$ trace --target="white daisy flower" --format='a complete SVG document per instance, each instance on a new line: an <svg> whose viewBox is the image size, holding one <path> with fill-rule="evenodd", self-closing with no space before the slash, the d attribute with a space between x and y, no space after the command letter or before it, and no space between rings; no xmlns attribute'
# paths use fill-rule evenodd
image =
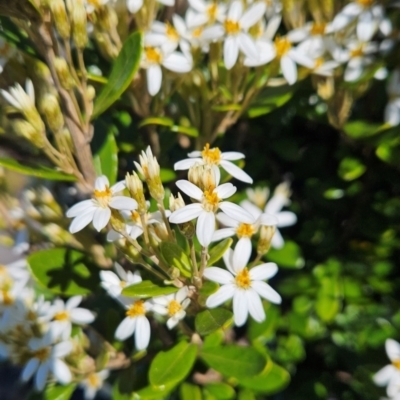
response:
<svg viewBox="0 0 400 400"><path fill-rule="evenodd" d="M49 373L51 372L58 383L65 384L70 382L72 378L71 372L68 367L62 359L72 351L72 341L64 341L57 343L53 340L55 339L54 334L51 329L41 338L34 338L30 339L28 346L31 353L31 357L23 369L21 377L22 381L28 381L35 373L35 387L38 391L42 391L44 389Z"/></svg>
<svg viewBox="0 0 400 400"><path fill-rule="evenodd" d="M165 296L156 297L152 299L153 304L152 311L164 316L168 316L167 325L168 329L174 328L178 323L181 320L186 316L186 309L190 303L191 299L187 297L189 290L187 286L183 286L177 293Z"/></svg>
<svg viewBox="0 0 400 400"><path fill-rule="evenodd" d="M5 100L18 110L24 113L36 108L35 107L35 94L33 84L31 80L27 78L25 86L25 91L18 82L15 87L11 87L8 91L0 89L0 91Z"/></svg>
<svg viewBox="0 0 400 400"><path fill-rule="evenodd" d="M281 304L281 296L264 281L274 276L277 272L278 268L275 263L268 263L257 266L249 270L247 266L251 253L251 249L244 251L243 248L236 246L235 250L230 249L224 254L223 258L228 271L224 269L216 267L207 267L204 272L204 277L212 281L222 284L217 292L208 297L206 303L206 307L213 308L218 306L233 298L233 309L235 325L240 326L244 325L247 320L249 313L258 322L265 320L265 313L262 304L261 297L273 303L277 304Z"/></svg>
<svg viewBox="0 0 400 400"><path fill-rule="evenodd" d="M220 176L219 169L215 167L211 172L214 174L214 185L203 191L197 186L186 180L180 180L176 182L177 187L190 197L198 202L183 207L173 212L169 218L170 222L180 224L197 218L196 229L196 234L199 241L202 246L207 247L210 243L215 230L215 225L216 221L215 214L219 208L229 216L241 222L249 223L253 223L254 219L249 213L239 206L233 203L229 202L223 200L233 195L236 191L236 187L230 183L226 183L219 186Z"/></svg>
<svg viewBox="0 0 400 400"><path fill-rule="evenodd" d="M145 0L126 0L126 4L129 11L129 12L134 13L135 13L141 9L143 5L144 1ZM175 2L175 0L157 0L160 4L171 7L172 6L174 6Z"/></svg>
<svg viewBox="0 0 400 400"><path fill-rule="evenodd" d="M245 155L239 152L221 152L218 147L213 148L207 143L202 151L193 151L187 155L191 158L182 160L174 164L174 170L186 170L188 169L197 163L212 166L214 165L222 167L228 174L241 181L248 183L254 183L251 177L241 169L233 163L231 161L239 160L245 158Z"/></svg>
<svg viewBox="0 0 400 400"><path fill-rule="evenodd" d="M101 271L100 273L101 285L107 292L110 296L115 298L119 298L123 289L127 286L129 286L142 281L142 279L139 272L132 273L131 271L125 271L123 267L120 264L116 263L114 265L116 272L108 271Z"/></svg>
<svg viewBox="0 0 400 400"><path fill-rule="evenodd" d="M373 377L375 384L379 386L387 386L387 393L390 398L394 397L396 394L400 394L400 344L396 341L392 339L387 339L385 343L385 347L387 355L391 362L391 364L387 365L377 372Z"/></svg>
<svg viewBox="0 0 400 400"><path fill-rule="evenodd" d="M191 17L191 22L188 27L195 27L201 25L211 25L217 22L223 22L225 18L226 10L226 5L220 2L215 1L193 0L189 0L189 6L197 13ZM188 10L188 12L192 10Z"/></svg>
<svg viewBox="0 0 400 400"><path fill-rule="evenodd" d="M102 388L104 382L109 376L110 372L106 369L100 371L91 373L84 379L80 382L80 386L83 388L84 396L84 400L91 400L95 397L97 392Z"/></svg>
<svg viewBox="0 0 400 400"><path fill-rule="evenodd" d="M245 200L240 203L242 207L252 214L255 219L258 219L263 212L276 218L277 222L276 227L280 228L293 225L297 222L297 217L293 212L287 211L281 211L282 207L286 206L289 202L288 198L290 194L288 185L285 182L276 187L274 194L268 202L263 210L259 208L248 200ZM277 228L271 242L272 247L277 248L282 248L284 244L284 239Z"/></svg>
<svg viewBox="0 0 400 400"><path fill-rule="evenodd" d="M389 98L389 100L385 108L384 115L384 119L385 123L389 124L392 126L396 126L400 124L400 70L397 69L393 71L392 75L388 81L386 90Z"/></svg>
<svg viewBox="0 0 400 400"><path fill-rule="evenodd" d="M143 350L147 348L150 340L150 323L145 314L151 310L151 305L149 301L126 299L121 298L120 300L124 305L126 309L126 316L118 326L115 333L115 338L122 341L133 335L135 332L135 346L138 351Z"/></svg>
<svg viewBox="0 0 400 400"><path fill-rule="evenodd" d="M60 336L62 340L66 340L70 337L73 323L79 325L91 324L95 318L94 314L90 311L86 309L78 307L82 300L82 296L73 296L65 303L60 299L56 299L52 307L53 315L53 321L52 323L55 334Z"/></svg>
<svg viewBox="0 0 400 400"><path fill-rule="evenodd" d="M81 230L91 222L97 231L99 231L107 225L111 216L111 208L118 210L133 210L137 208L137 203L134 199L124 196L115 195L125 189L125 182L121 181L110 187L109 182L107 177L103 175L97 178L95 182L95 188L92 199L82 201L75 205L67 211L66 216L69 218L74 218L69 228L70 233L75 233Z"/></svg>

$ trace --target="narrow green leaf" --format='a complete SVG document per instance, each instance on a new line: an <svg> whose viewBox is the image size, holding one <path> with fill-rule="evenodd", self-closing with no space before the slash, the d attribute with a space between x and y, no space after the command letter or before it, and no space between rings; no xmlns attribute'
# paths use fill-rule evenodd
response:
<svg viewBox="0 0 400 400"><path fill-rule="evenodd" d="M185 382L181 384L180 389L180 399L183 400L202 400L202 397L200 387L195 385Z"/></svg>
<svg viewBox="0 0 400 400"><path fill-rule="evenodd" d="M204 336L209 334L221 328L226 328L232 321L233 316L232 312L222 308L215 308L206 310L196 315L195 322L195 326L196 330L200 335Z"/></svg>
<svg viewBox="0 0 400 400"><path fill-rule="evenodd" d="M174 181L176 177L176 173L172 170L170 169L160 168L160 177L162 182L164 183Z"/></svg>
<svg viewBox="0 0 400 400"><path fill-rule="evenodd" d="M175 124L174 123L173 119L166 117L150 117L143 119L138 126L140 128L149 125L159 125L164 126L171 127Z"/></svg>
<svg viewBox="0 0 400 400"><path fill-rule="evenodd" d="M92 119L97 117L110 107L122 94L129 86L137 70L138 70L142 51L142 32L133 32L124 43L120 52L113 65L112 70L107 82L100 93L95 100Z"/></svg>
<svg viewBox="0 0 400 400"><path fill-rule="evenodd" d="M259 352L252 347L243 347L235 345L228 345L230 346L225 346L210 348L203 348L200 355L207 365L216 370L225 376L238 378L241 377L251 377L260 373L263 369L265 365L265 359Z"/></svg>
<svg viewBox="0 0 400 400"><path fill-rule="evenodd" d="M56 385L58 386L48 386L45 391L44 394L44 400L69 400L71 397L76 387L76 384L72 383L64 386Z"/></svg>
<svg viewBox="0 0 400 400"><path fill-rule="evenodd" d="M231 245L233 241L233 239L231 238L227 238L220 242L209 251L209 255L208 266L211 266L221 259L224 254Z"/></svg>
<svg viewBox="0 0 400 400"><path fill-rule="evenodd" d="M199 133L197 129L193 127L187 127L178 125L174 125L171 127L171 131L177 133L182 133L192 137L198 137L199 135Z"/></svg>
<svg viewBox="0 0 400 400"><path fill-rule="evenodd" d="M132 297L145 298L166 295L174 293L178 291L178 288L170 286L161 287L156 285L150 281L146 280L136 284L128 286L122 290L122 294L125 296Z"/></svg>
<svg viewBox="0 0 400 400"><path fill-rule="evenodd" d="M165 352L161 352L156 355L151 364L149 372L149 380L152 385L157 386L175 384L179 383L181 381L189 374L196 359L197 353L197 346L183 341L171 349Z"/></svg>
<svg viewBox="0 0 400 400"><path fill-rule="evenodd" d="M376 124L366 121L360 120L358 121L350 121L345 124L343 129L346 134L351 137L355 139L360 139L369 137L377 134L389 128L385 125Z"/></svg>
<svg viewBox="0 0 400 400"><path fill-rule="evenodd" d="M161 253L165 260L169 266L178 268L183 275L187 277L191 277L191 263L188 257L180 246L174 243L170 242L161 242L160 247Z"/></svg>
<svg viewBox="0 0 400 400"><path fill-rule="evenodd" d="M205 390L215 397L219 400L229 400L234 398L235 396L235 390L229 385L225 383L217 382L215 383L210 383L204 386Z"/></svg>
<svg viewBox="0 0 400 400"><path fill-rule="evenodd" d="M286 241L284 247L280 249L275 249L271 248L267 254L268 261L275 262L280 267L293 268L300 269L304 267L304 259L303 259L300 247L293 241Z"/></svg>
<svg viewBox="0 0 400 400"><path fill-rule="evenodd" d="M229 104L225 105L217 105L212 107L212 110L215 111L219 112L232 111L240 111L242 107L240 104Z"/></svg>
<svg viewBox="0 0 400 400"><path fill-rule="evenodd" d="M14 159L10 158L0 158L0 166L5 168L22 174L50 180L59 181L76 181L76 176L66 174L55 169L40 165L34 165L30 166L28 165L24 165L20 163Z"/></svg>
<svg viewBox="0 0 400 400"><path fill-rule="evenodd" d="M118 169L118 149L114 134L110 131L106 136L101 146L94 155L93 158L94 165L98 176L103 175L107 176L111 185L113 185L116 181Z"/></svg>
<svg viewBox="0 0 400 400"><path fill-rule="evenodd" d="M366 167L361 161L355 158L351 157L345 157L340 163L338 171L339 176L346 181L350 181L358 178L365 173Z"/></svg>
<svg viewBox="0 0 400 400"><path fill-rule="evenodd" d="M92 293L98 287L99 281L98 269L92 265L85 254L78 251L64 248L56 248L35 252L27 258L28 263L33 275L40 284L50 289L53 293L60 294L67 296L80 295L87 295Z"/></svg>

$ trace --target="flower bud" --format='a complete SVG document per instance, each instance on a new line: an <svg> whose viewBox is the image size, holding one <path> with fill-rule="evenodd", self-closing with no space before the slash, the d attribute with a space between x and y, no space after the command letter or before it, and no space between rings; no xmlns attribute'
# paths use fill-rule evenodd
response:
<svg viewBox="0 0 400 400"><path fill-rule="evenodd" d="M264 255L265 254L269 251L271 243L273 236L274 235L276 230L276 226L268 226L262 225L260 229L260 236L259 240L257 244L257 250L258 254Z"/></svg>
<svg viewBox="0 0 400 400"><path fill-rule="evenodd" d="M41 110L45 117L48 125L51 130L55 133L59 132L63 128L64 124L64 118L62 113L57 99L54 95L50 94L46 94L42 99L40 105Z"/></svg>
<svg viewBox="0 0 400 400"><path fill-rule="evenodd" d="M169 207L171 212L173 212L185 206L185 203L180 193L179 192L177 198L174 197L172 193L170 196L169 201Z"/></svg>
<svg viewBox="0 0 400 400"><path fill-rule="evenodd" d="M49 4L54 20L57 30L62 38L67 40L70 36L70 29L71 29L68 17L66 11L65 4L63 0L51 0Z"/></svg>
<svg viewBox="0 0 400 400"><path fill-rule="evenodd" d="M86 96L89 101L93 101L94 97L95 99L96 92L95 88L91 85L88 85L86 92Z"/></svg>
<svg viewBox="0 0 400 400"><path fill-rule="evenodd" d="M263 188L259 187L254 188L254 189L250 188L246 189L246 193L249 200L262 210L265 206L269 195L269 189L266 187Z"/></svg>
<svg viewBox="0 0 400 400"><path fill-rule="evenodd" d="M17 120L12 121L12 127L16 134L25 138L32 143L35 147L40 148L44 148L44 126L42 130L38 130L30 123L24 120L20 119L15 119Z"/></svg>
<svg viewBox="0 0 400 400"><path fill-rule="evenodd" d="M215 169L219 167L206 165L196 163L196 164L191 167L188 172L188 180L192 183L199 187L203 191L213 189L217 186L216 177L216 173Z"/></svg>
<svg viewBox="0 0 400 400"><path fill-rule="evenodd" d="M87 30L87 17L85 8L82 0L75 0L71 11L72 21L72 27L73 39L75 43L78 48L83 49L86 45L88 41Z"/></svg>
<svg viewBox="0 0 400 400"><path fill-rule="evenodd" d="M55 57L54 64L58 78L62 87L67 90L73 89L74 85L74 81L71 75L70 70L68 64L65 59L59 57Z"/></svg>
<svg viewBox="0 0 400 400"><path fill-rule="evenodd" d="M131 175L127 173L125 178L126 186L132 198L136 200L138 204L138 213L143 214L147 212L146 202L143 190L143 186L142 182L137 174L134 171Z"/></svg>

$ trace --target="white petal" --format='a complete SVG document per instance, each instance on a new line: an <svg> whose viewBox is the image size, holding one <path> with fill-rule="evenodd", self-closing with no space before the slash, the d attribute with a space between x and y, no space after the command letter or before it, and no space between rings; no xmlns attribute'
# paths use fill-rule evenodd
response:
<svg viewBox="0 0 400 400"><path fill-rule="evenodd" d="M221 160L220 164L222 168L223 168L231 175L235 178L243 182L249 183L253 183L253 179L239 167L229 161Z"/></svg>
<svg viewBox="0 0 400 400"><path fill-rule="evenodd" d="M221 25L217 24L212 26L205 28L201 36L203 40L210 41L214 41L219 39L224 36L225 30L224 32L224 28Z"/></svg>
<svg viewBox="0 0 400 400"><path fill-rule="evenodd" d="M81 296L74 296L69 299L68 300L65 305L65 309L67 310L71 310L77 307L81 302L83 297Z"/></svg>
<svg viewBox="0 0 400 400"><path fill-rule="evenodd" d="M233 267L236 273L240 272L242 269L246 267L249 261L251 254L252 248L250 239L246 240L240 240L238 241L234 250L232 261ZM250 246L249 244L250 241Z"/></svg>
<svg viewBox="0 0 400 400"><path fill-rule="evenodd" d="M108 178L104 175L103 175L96 178L95 185L95 189L99 191L105 191L109 186L109 182Z"/></svg>
<svg viewBox="0 0 400 400"><path fill-rule="evenodd" d="M235 325L240 327L240 326L244 325L248 317L248 309L247 298L244 290L235 290L235 292L233 298L233 308Z"/></svg>
<svg viewBox="0 0 400 400"><path fill-rule="evenodd" d="M290 50L288 54L292 60L294 60L296 63L304 66L311 69L315 67L315 61L314 61L299 50L293 48L293 49Z"/></svg>
<svg viewBox="0 0 400 400"><path fill-rule="evenodd" d="M225 39L223 52L224 54L224 60L226 69L231 69L235 64L237 60L239 52L239 49L236 37L235 37L230 36Z"/></svg>
<svg viewBox="0 0 400 400"><path fill-rule="evenodd" d="M369 12L365 12L361 13L358 19L357 28L357 36L360 41L366 42L370 41L375 32L377 28L377 24L373 18L372 14Z"/></svg>
<svg viewBox="0 0 400 400"><path fill-rule="evenodd" d="M176 182L176 186L187 195L192 198L197 200L200 201L202 200L203 194L202 190L192 183L187 180L180 180Z"/></svg>
<svg viewBox="0 0 400 400"><path fill-rule="evenodd" d="M237 36L237 43L239 47L240 50L249 58L253 59L257 59L259 55L257 47L254 41L250 36L249 34L241 32Z"/></svg>
<svg viewBox="0 0 400 400"><path fill-rule="evenodd" d="M389 364L391 365L387 365L381 369L375 374L374 373L373 379L374 383L379 386L387 386L387 385L392 378L396 373L396 369L393 365Z"/></svg>
<svg viewBox="0 0 400 400"><path fill-rule="evenodd" d="M279 230L277 228L271 240L271 246L276 249L279 249L283 247L284 245L284 240Z"/></svg>
<svg viewBox="0 0 400 400"><path fill-rule="evenodd" d="M265 312L263 308L262 302L259 296L253 289L245 290L245 294L247 299L248 311L255 321L260 322L264 321L265 319Z"/></svg>
<svg viewBox="0 0 400 400"><path fill-rule="evenodd" d="M286 55L281 58L281 63L280 63L283 75L289 84L290 85L294 84L296 82L297 78L297 70L295 62L287 55Z"/></svg>
<svg viewBox="0 0 400 400"><path fill-rule="evenodd" d="M308 37L309 35L309 29L307 29L307 27L303 26L305 27L298 28L288 32L287 37L288 40L292 43L297 43L302 41Z"/></svg>
<svg viewBox="0 0 400 400"><path fill-rule="evenodd" d="M202 159L198 158L188 158L190 159L185 159L178 162L174 164L174 170L186 170L190 168L193 165L197 163L202 161Z"/></svg>
<svg viewBox="0 0 400 400"><path fill-rule="evenodd" d="M235 233L235 229L233 228L223 228L225 229L220 229L214 232L212 239L212 242L219 241L226 238L233 236Z"/></svg>
<svg viewBox="0 0 400 400"><path fill-rule="evenodd" d="M77 308L71 311L71 320L73 323L80 324L89 324L93 322L95 318L94 314L90 311L86 309L82 308Z"/></svg>
<svg viewBox="0 0 400 400"><path fill-rule="evenodd" d="M253 281L251 284L252 287L260 296L269 301L276 304L280 304L282 300L281 297L271 286L264 282L260 281Z"/></svg>
<svg viewBox="0 0 400 400"><path fill-rule="evenodd" d="M254 220L256 220L259 218L262 213L262 211L255 205L248 200L245 200L241 202L240 205L253 216Z"/></svg>
<svg viewBox="0 0 400 400"><path fill-rule="evenodd" d="M125 196L113 196L109 204L112 208L119 210L134 210L137 208L137 204L136 200L133 199Z"/></svg>
<svg viewBox="0 0 400 400"><path fill-rule="evenodd" d="M92 200L90 199L88 200L82 201L76 204L72 207L66 212L66 216L69 218L75 217L81 214L83 214L91 210L96 208Z"/></svg>
<svg viewBox="0 0 400 400"><path fill-rule="evenodd" d="M245 158L245 156L243 153L231 151L232 152L223 152L221 155L221 159L224 160L231 160L229 161L239 160Z"/></svg>
<svg viewBox="0 0 400 400"><path fill-rule="evenodd" d="M260 225L269 226L277 226L277 225L279 221L277 217L277 216L272 215L270 214L262 213L260 216L258 221Z"/></svg>
<svg viewBox="0 0 400 400"><path fill-rule="evenodd" d="M215 214L212 212L208 212L204 211L199 214L196 226L196 233L198 240L202 246L207 247L211 242L215 228Z"/></svg>
<svg viewBox="0 0 400 400"><path fill-rule="evenodd" d="M255 267L251 269L250 270L249 272L251 280L267 280L277 274L278 268L276 264L271 262L272 263L266 263Z"/></svg>
<svg viewBox="0 0 400 400"><path fill-rule="evenodd" d="M239 222L231 218L224 213L222 212L221 212L217 214L217 219L220 224L231 228L236 228L239 226Z"/></svg>
<svg viewBox="0 0 400 400"><path fill-rule="evenodd" d="M145 316L138 316L137 319L135 337L135 345L137 350L143 350L147 348L150 340L150 324L148 320Z"/></svg>
<svg viewBox="0 0 400 400"><path fill-rule="evenodd" d="M110 271L101 271L100 273L100 277L103 282L109 285L120 285L120 281L121 282L117 275L114 272Z"/></svg>
<svg viewBox="0 0 400 400"><path fill-rule="evenodd" d="M287 203L287 197L279 194L274 194L268 202L265 207L264 212L268 214L274 215L278 213Z"/></svg>
<svg viewBox="0 0 400 400"><path fill-rule="evenodd" d="M220 287L217 292L211 295L207 298L206 305L209 308L214 308L224 303L233 297L235 292L235 288L233 284L227 284Z"/></svg>
<svg viewBox="0 0 400 400"><path fill-rule="evenodd" d="M162 63L164 67L172 71L179 73L184 73L189 72L192 68L192 64L191 60L190 60L182 54L177 52L174 52L167 56Z"/></svg>
<svg viewBox="0 0 400 400"><path fill-rule="evenodd" d="M263 2L258 2L250 6L240 19L240 25L241 25L243 29L247 30L259 21L263 16L266 10L266 4Z"/></svg>
<svg viewBox="0 0 400 400"><path fill-rule="evenodd" d="M110 189L113 194L123 191L126 187L126 185L125 181L120 181L116 183L110 188Z"/></svg>
<svg viewBox="0 0 400 400"><path fill-rule="evenodd" d="M163 316L168 315L168 311L166 307L158 304L154 304L152 308L152 311L157 313L158 314ZM154 302L154 299L153 300Z"/></svg>
<svg viewBox="0 0 400 400"><path fill-rule="evenodd" d="M93 216L93 225L97 231L101 231L108 223L110 219L111 215L111 210L107 207L105 208L97 208Z"/></svg>
<svg viewBox="0 0 400 400"><path fill-rule="evenodd" d="M25 366L23 370L21 375L21 379L24 381L28 381L33 375L37 369L39 365L39 360L36 358L31 358Z"/></svg>
<svg viewBox="0 0 400 400"><path fill-rule="evenodd" d="M226 183L219 186L215 189L215 191L220 199L223 199L231 197L236 191L237 189L235 186L230 183Z"/></svg>
<svg viewBox="0 0 400 400"><path fill-rule="evenodd" d="M297 221L297 217L293 212L287 211L283 211L285 212L280 212L274 216L278 219L278 223L277 226L281 228L282 227L290 226L295 224Z"/></svg>
<svg viewBox="0 0 400 400"><path fill-rule="evenodd" d="M128 10L132 13L135 13L141 8L143 4L143 0L127 0L127 6Z"/></svg>
<svg viewBox="0 0 400 400"><path fill-rule="evenodd" d="M126 317L118 326L115 333L115 338L122 341L129 337L134 333L136 325L136 320L137 318Z"/></svg>
<svg viewBox="0 0 400 400"><path fill-rule="evenodd" d="M150 95L155 96L159 91L161 87L162 79L162 71L160 66L155 64L150 66L149 67L146 72L147 80L147 85L148 91Z"/></svg>
<svg viewBox="0 0 400 400"><path fill-rule="evenodd" d="M72 343L69 341L64 341L59 343L54 346L52 352L53 356L58 358L63 357L67 355L72 351L73 347Z"/></svg>
<svg viewBox="0 0 400 400"><path fill-rule="evenodd" d="M243 10L242 4L240 0L236 0L231 3L231 4L228 11L227 18L228 19L235 21L238 21L240 18L242 14Z"/></svg>
<svg viewBox="0 0 400 400"><path fill-rule="evenodd" d="M233 203L229 202L222 202L219 204L219 208L230 217L240 222L242 222L250 224L254 223L255 221L254 217L244 209L241 207Z"/></svg>
<svg viewBox="0 0 400 400"><path fill-rule="evenodd" d="M187 298L188 292L189 290L187 286L184 286L176 293L175 298L177 302L182 303L183 300Z"/></svg>
<svg viewBox="0 0 400 400"><path fill-rule="evenodd" d="M232 263L234 251L230 248L229 247L225 253L224 252L223 259L225 264L229 271L233 274L235 274L236 273L233 267L233 263Z"/></svg>
<svg viewBox="0 0 400 400"><path fill-rule="evenodd" d="M385 123L387 123L393 126L399 125L400 121L400 110L398 106L391 102L390 101L385 108L384 115L384 119Z"/></svg>
<svg viewBox="0 0 400 400"><path fill-rule="evenodd" d="M181 319L177 318L175 316L170 318L167 321L167 326L169 330L173 329L179 322L180 320Z"/></svg>
<svg viewBox="0 0 400 400"><path fill-rule="evenodd" d="M233 279L234 279L231 273L221 268L215 267L209 267L205 269L204 274L203 276L209 280L222 284L225 284L232 283Z"/></svg>
<svg viewBox="0 0 400 400"><path fill-rule="evenodd" d="M67 365L63 361L59 359L55 359L53 362L52 368L52 372L58 382L64 385L69 383L71 381L72 377L71 372Z"/></svg>
<svg viewBox="0 0 400 400"><path fill-rule="evenodd" d="M387 339L385 343L385 346L386 352L390 360L393 361L400 360L400 343L392 339Z"/></svg>
<svg viewBox="0 0 400 400"><path fill-rule="evenodd" d="M87 226L90 222L92 222L95 212L98 208L95 208L90 211L84 214L78 216L74 218L70 225L69 229L70 233L74 234L75 233L81 230Z"/></svg>
<svg viewBox="0 0 400 400"><path fill-rule="evenodd" d="M47 361L39 366L38 370L35 377L35 386L38 391L42 391L44 389L49 371L50 364Z"/></svg>
<svg viewBox="0 0 400 400"><path fill-rule="evenodd" d="M178 224L190 221L198 217L204 210L201 204L197 203L193 204L191 204L184 207L173 212L169 218L170 222Z"/></svg>

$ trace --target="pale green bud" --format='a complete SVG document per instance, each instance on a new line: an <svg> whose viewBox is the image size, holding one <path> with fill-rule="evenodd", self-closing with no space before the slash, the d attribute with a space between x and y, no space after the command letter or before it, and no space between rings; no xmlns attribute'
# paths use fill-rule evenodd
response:
<svg viewBox="0 0 400 400"><path fill-rule="evenodd" d="M46 94L41 100L40 104L40 108L45 116L48 125L51 130L56 133L62 129L64 125L64 118L62 113L57 99L54 95L50 94Z"/></svg>
<svg viewBox="0 0 400 400"><path fill-rule="evenodd" d="M65 4L63 0L52 0L49 4L54 20L57 30L62 38L68 40L70 37L70 32L71 28L70 26L69 19L66 12Z"/></svg>
<svg viewBox="0 0 400 400"><path fill-rule="evenodd" d="M86 46L88 41L87 30L87 19L86 10L84 4L82 0L75 0L71 11L73 40L78 48L82 49Z"/></svg>
<svg viewBox="0 0 400 400"><path fill-rule="evenodd" d="M55 57L54 64L58 78L60 82L61 86L67 90L69 90L73 88L75 84L70 72L70 70L68 64L65 59L59 57Z"/></svg>
<svg viewBox="0 0 400 400"><path fill-rule="evenodd" d="M137 174L134 172L131 174L127 173L125 178L126 186L130 193L131 197L137 201L138 205L138 213L143 214L147 212L146 202L143 190L143 186L142 182Z"/></svg>

